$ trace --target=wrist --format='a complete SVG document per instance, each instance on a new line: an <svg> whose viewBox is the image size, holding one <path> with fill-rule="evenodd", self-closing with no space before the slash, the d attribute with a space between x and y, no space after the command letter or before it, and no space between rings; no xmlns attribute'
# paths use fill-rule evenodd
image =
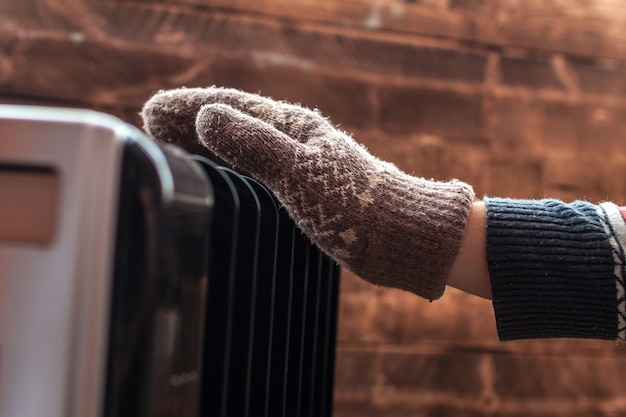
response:
<svg viewBox="0 0 626 417"><path fill-rule="evenodd" d="M453 265L448 278L448 285L458 289L484 298L491 299L492 295L486 255L486 204L482 201L476 201L472 203L468 220L463 237L459 253Z"/></svg>

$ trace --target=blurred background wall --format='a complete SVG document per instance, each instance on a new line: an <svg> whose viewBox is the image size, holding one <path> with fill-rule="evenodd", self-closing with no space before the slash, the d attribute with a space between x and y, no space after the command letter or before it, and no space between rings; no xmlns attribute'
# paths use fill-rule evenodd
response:
<svg viewBox="0 0 626 417"><path fill-rule="evenodd" d="M474 185L478 195L530 198L550 197L626 202L626 5L620 0L162 0L0 0L0 102L93 108L111 113L139 125L138 112L143 102L157 89L185 86L225 85L317 107L376 154L415 175L441 179L458 178ZM406 293L373 287L345 272L342 287L335 401L335 417L463 416L626 416L626 347L595 341L546 341L498 342L490 303L450 290L442 300L430 303Z"/></svg>

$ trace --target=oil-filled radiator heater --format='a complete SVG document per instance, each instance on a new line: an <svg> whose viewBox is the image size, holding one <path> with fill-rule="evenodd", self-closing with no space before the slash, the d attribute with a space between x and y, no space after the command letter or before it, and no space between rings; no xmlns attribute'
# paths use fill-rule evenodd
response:
<svg viewBox="0 0 626 417"><path fill-rule="evenodd" d="M338 298L339 267L305 238L263 185L211 161L171 146L158 145L132 126L110 116L93 111L0 105L0 417L324 417L332 415L333 384Z"/></svg>

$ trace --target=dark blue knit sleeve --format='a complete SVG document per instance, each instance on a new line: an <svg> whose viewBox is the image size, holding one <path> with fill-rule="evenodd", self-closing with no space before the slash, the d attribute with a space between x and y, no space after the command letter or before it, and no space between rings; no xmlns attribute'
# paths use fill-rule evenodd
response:
<svg viewBox="0 0 626 417"><path fill-rule="evenodd" d="M626 228L616 206L609 203L595 205L580 201L569 203L553 200L520 200L487 198L487 257L492 287L494 308L500 340L539 338L590 338L615 340L624 339L624 252L622 246Z"/></svg>

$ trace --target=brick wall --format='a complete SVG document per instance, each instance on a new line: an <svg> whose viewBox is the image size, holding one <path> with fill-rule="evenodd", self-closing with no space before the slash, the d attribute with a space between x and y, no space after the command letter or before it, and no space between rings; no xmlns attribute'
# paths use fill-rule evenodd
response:
<svg viewBox="0 0 626 417"><path fill-rule="evenodd" d="M0 101L89 107L107 111L138 124L137 110L155 89L181 86L228 85L319 108L377 155L416 175L442 179L459 178L474 185L478 194L530 198L548 197L626 202L624 137L626 133L626 9L611 0L581 2L557 1L384 1L318 2L185 0L169 2L152 1L24 0L20 2L0 1ZM450 289L442 300L431 304L406 293L373 287L345 272L342 286L335 402L335 417L352 416L617 416L626 414L626 347L610 343L589 341L548 341L498 342L490 303Z"/></svg>

